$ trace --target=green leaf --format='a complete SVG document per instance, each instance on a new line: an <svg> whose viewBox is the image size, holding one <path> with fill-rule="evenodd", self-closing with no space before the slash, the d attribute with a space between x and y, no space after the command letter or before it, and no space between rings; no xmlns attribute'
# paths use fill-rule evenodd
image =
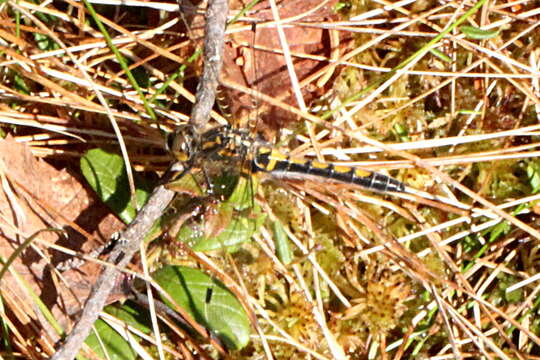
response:
<svg viewBox="0 0 540 360"><path fill-rule="evenodd" d="M118 319L122 320L125 324L137 329L142 332L146 334L150 334L152 330L151 327L151 320L149 314L147 310L131 302L127 302L121 305L115 304L116 305L107 306L104 311Z"/></svg>
<svg viewBox="0 0 540 360"><path fill-rule="evenodd" d="M230 196L226 203L230 204L237 210L242 210L254 207L254 195L257 189L257 185L255 177L248 179L244 177L240 177L233 192Z"/></svg>
<svg viewBox="0 0 540 360"><path fill-rule="evenodd" d="M167 188L180 194L187 194L193 197L201 197L205 195L205 193L196 179L192 174L186 174L186 175L174 180L170 182L165 185Z"/></svg>
<svg viewBox="0 0 540 360"><path fill-rule="evenodd" d="M249 241L258 230L264 221L265 217L259 205L255 204L253 198L257 184L245 178L241 177L237 182L231 193L229 190L225 190L222 188L228 188L231 180L224 179L220 182L214 185L215 189L220 189L230 194L227 200L218 205L214 205L214 209L207 209L205 216L198 222L192 222L184 225L178 233L177 237L180 241L188 243L191 248L195 251L212 251L222 249L226 249L233 252L239 244ZM221 221L223 229L218 233L211 236L207 235L208 229L207 225L209 221L217 222Z"/></svg>
<svg viewBox="0 0 540 360"><path fill-rule="evenodd" d="M401 124L397 123L394 126L394 130L399 137L402 142L410 142L411 140L408 133L408 129Z"/></svg>
<svg viewBox="0 0 540 360"><path fill-rule="evenodd" d="M530 161L527 167L527 173L532 190L533 193L538 193L540 190L540 162L536 161Z"/></svg>
<svg viewBox="0 0 540 360"><path fill-rule="evenodd" d="M461 26L460 29L468 38L478 40L483 40L490 39L495 37L499 35L500 30L484 30L476 27L468 26Z"/></svg>
<svg viewBox="0 0 540 360"><path fill-rule="evenodd" d="M202 229L206 220L202 220L202 223L195 225L184 225L178 233L178 239L189 244L194 251L210 251L229 248L229 250L233 250L241 243L249 241L263 223L265 215L255 212L251 214L233 214L232 219L224 229L216 236L206 236ZM215 216L219 216L231 210L225 203L219 207Z"/></svg>
<svg viewBox="0 0 540 360"><path fill-rule="evenodd" d="M289 239L282 224L278 221L274 221L272 224L272 228L275 241L277 255L281 262L286 265L292 262L293 258L293 253Z"/></svg>
<svg viewBox="0 0 540 360"><path fill-rule="evenodd" d="M502 236L508 234L508 233L511 229L511 227L507 221L503 221L503 222L497 224L490 228L489 234L490 232L489 243L490 243L494 242Z"/></svg>
<svg viewBox="0 0 540 360"><path fill-rule="evenodd" d="M53 39L46 35L39 33L33 33L34 37L38 47L40 50L47 51L56 50L60 48L60 46Z"/></svg>
<svg viewBox="0 0 540 360"><path fill-rule="evenodd" d="M125 339L106 323L103 320L99 319L94 323L94 329L88 337L85 342L100 358L114 360L127 360L136 359L137 355L133 350L130 344Z"/></svg>
<svg viewBox="0 0 540 360"><path fill-rule="evenodd" d="M152 274L155 280L174 300L180 306L186 311L199 323L215 334L231 349L240 349L246 346L249 340L250 328L249 320L240 303L232 293L220 282L210 277L199 270L180 266L166 266ZM162 300L174 308L167 300Z"/></svg>
<svg viewBox="0 0 540 360"><path fill-rule="evenodd" d="M14 79L13 77L14 82L14 86L16 90L24 94L28 95L30 92L30 90L26 83L24 78L17 72L14 72Z"/></svg>
<svg viewBox="0 0 540 360"><path fill-rule="evenodd" d="M334 7L333 11L337 13L338 12L343 10L350 9L351 5L350 2L338 2Z"/></svg>
<svg viewBox="0 0 540 360"><path fill-rule="evenodd" d="M136 215L137 209L134 208L131 201L128 181L123 160L119 155L107 152L101 149L94 149L87 152L87 154L81 158L80 164L82 173L89 184L102 200L106 204L126 223L130 223ZM140 178L135 175L136 195L136 201L139 209L145 204L150 194L149 188Z"/></svg>
<svg viewBox="0 0 540 360"><path fill-rule="evenodd" d="M441 51L435 48L433 48L429 50L433 55L444 61L448 63L452 63L452 59L447 55Z"/></svg>

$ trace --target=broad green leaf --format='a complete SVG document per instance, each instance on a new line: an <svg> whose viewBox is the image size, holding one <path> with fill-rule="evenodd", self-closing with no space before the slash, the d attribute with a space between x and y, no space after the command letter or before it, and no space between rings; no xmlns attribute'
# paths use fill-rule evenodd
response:
<svg viewBox="0 0 540 360"><path fill-rule="evenodd" d="M180 306L192 316L194 320L204 326L219 337L230 349L240 349L246 346L249 340L250 328L249 320L240 303L232 293L220 282L213 279L199 270L186 267L170 265L162 268L152 274L155 280L174 300ZM163 299L173 310L174 306L165 299Z"/></svg>
<svg viewBox="0 0 540 360"><path fill-rule="evenodd" d="M127 177L123 159L118 155L113 153L109 153L101 149L94 149L87 152L87 154L81 158L80 164L82 173L92 188L105 203L126 223L130 223L136 215L136 210L132 205ZM144 205L148 198L150 193L149 188L142 180L135 175L136 189L136 201L139 209Z"/></svg>
<svg viewBox="0 0 540 360"><path fill-rule="evenodd" d="M85 342L100 358L114 360L127 360L136 359L137 355L133 350L129 343L119 334L112 328L102 320L98 319L94 324L94 329L88 337Z"/></svg>
<svg viewBox="0 0 540 360"><path fill-rule="evenodd" d="M256 187L255 183L242 177L237 182L233 180L233 184L236 182L236 186L230 190L226 189L230 187L231 179L223 179L215 185L216 191L220 189L230 194L227 200L218 205L214 205L213 209L208 211L206 215L198 222L191 222L183 226L178 233L177 237L180 241L185 242L195 251L210 251L222 249L226 249L233 252L239 244L249 241L263 223L265 216L262 212L260 206L255 203L253 199ZM217 223L221 223L221 230L213 234L208 234L210 222ZM212 205L208 204L209 209Z"/></svg>
<svg viewBox="0 0 540 360"><path fill-rule="evenodd" d="M483 40L490 39L495 37L499 35L499 30L484 30L476 27L468 26L461 26L460 29L468 38L478 40Z"/></svg>
<svg viewBox="0 0 540 360"><path fill-rule="evenodd" d="M197 181L195 177L190 174L181 177L170 182L165 185L167 188L180 194L184 194L188 195L192 197L201 197L205 195L203 190L200 185Z"/></svg>
<svg viewBox="0 0 540 360"><path fill-rule="evenodd" d="M121 305L115 304L116 305L107 306L104 310L109 314L121 320L126 324L133 327L146 334L151 333L151 320L148 313L147 309L142 308L131 302L127 302Z"/></svg>
<svg viewBox="0 0 540 360"><path fill-rule="evenodd" d="M199 224L194 224L184 225L178 233L178 239L184 242L187 242L194 251L210 251L228 248L233 251L238 244L249 241L263 223L264 219L264 215L256 212L248 214L234 214L229 222L223 230L216 236L206 236L204 233L204 221L209 221L209 219L205 219ZM226 212L231 210L226 204L219 206L216 216L220 216L219 212Z"/></svg>

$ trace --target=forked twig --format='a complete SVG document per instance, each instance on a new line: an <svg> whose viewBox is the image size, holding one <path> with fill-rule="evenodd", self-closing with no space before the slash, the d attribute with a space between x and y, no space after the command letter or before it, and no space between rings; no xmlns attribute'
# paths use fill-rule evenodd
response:
<svg viewBox="0 0 540 360"><path fill-rule="evenodd" d="M142 241L153 224L162 214L174 196L174 192L161 185L154 190L146 204L137 215L133 222L121 233L120 240L113 250L110 256L111 266L106 267L94 286L77 323L60 348L51 359L58 360L73 359L77 354L104 306L110 292L121 269L126 266L139 248ZM225 23L228 10L227 0L210 0L208 6L206 18L204 57L204 69L197 91L196 101L192 113L192 120L195 126L204 126L213 107L220 69L221 71Z"/></svg>

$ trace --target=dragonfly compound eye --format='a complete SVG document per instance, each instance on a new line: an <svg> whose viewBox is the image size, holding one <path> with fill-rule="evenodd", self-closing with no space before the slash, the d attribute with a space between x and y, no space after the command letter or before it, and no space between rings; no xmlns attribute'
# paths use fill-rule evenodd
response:
<svg viewBox="0 0 540 360"><path fill-rule="evenodd" d="M186 162L190 161L193 155L194 150L194 139L193 130L191 126L187 125L182 125L177 128L174 132L169 135L167 142L169 150L177 161Z"/></svg>

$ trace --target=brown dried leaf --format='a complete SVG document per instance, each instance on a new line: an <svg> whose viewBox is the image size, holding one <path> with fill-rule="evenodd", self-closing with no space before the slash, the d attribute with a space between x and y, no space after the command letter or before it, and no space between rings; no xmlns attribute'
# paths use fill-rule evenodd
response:
<svg viewBox="0 0 540 360"><path fill-rule="evenodd" d="M231 41L226 43L224 55L224 68L222 76L227 80L248 87L297 107L284 57L271 51L283 52L275 26L269 27L260 26L256 28L255 39L251 31L245 31L234 33L231 37ZM331 48L327 31L313 27L302 26L284 28L289 47L291 52L301 54L331 56ZM332 9L336 1L330 1L312 13L310 11L320 5L320 1L314 0L297 2L287 2L280 4L279 10L281 19L295 18L297 21L316 24L322 21L336 16ZM264 132L270 129L278 129L288 124L291 120L291 115L283 110L275 107L265 107L258 103L261 107L257 111L262 118L258 125L265 124L258 131ZM253 108L253 101L249 95L231 91L228 97L235 100L231 104L231 114L237 119L246 116L246 112ZM300 82L326 63L292 56L296 74ZM266 2L255 8L255 15L260 23L273 21L272 13ZM314 87L304 87L302 91L305 101L308 105L317 95ZM261 50L252 51L251 46ZM300 16L306 13L310 15Z"/></svg>
<svg viewBox="0 0 540 360"><path fill-rule="evenodd" d="M11 265L10 271L5 274L0 285L2 293L8 303L23 326L39 320L47 330L51 328L36 309L36 305L21 282L11 274L15 271L40 298L52 312L58 322L65 327L68 323L68 316L75 314L80 310L80 304L84 302L99 272L97 264L89 263L63 275L64 280L59 280L52 268L58 262L67 258L58 251L52 250L44 242L59 245L85 253L98 245L88 232L93 233L94 238L106 239L115 230L122 225L100 202L94 203L91 194L80 184L79 180L65 170L59 170L45 162L32 156L30 149L9 137L0 141L0 176L2 180L2 188L0 192L0 212L3 220L0 224L0 255L5 260L27 239L37 232L41 231L34 240ZM49 228L63 229L63 232L42 231ZM56 341L56 334L49 330L49 335L52 341Z"/></svg>

